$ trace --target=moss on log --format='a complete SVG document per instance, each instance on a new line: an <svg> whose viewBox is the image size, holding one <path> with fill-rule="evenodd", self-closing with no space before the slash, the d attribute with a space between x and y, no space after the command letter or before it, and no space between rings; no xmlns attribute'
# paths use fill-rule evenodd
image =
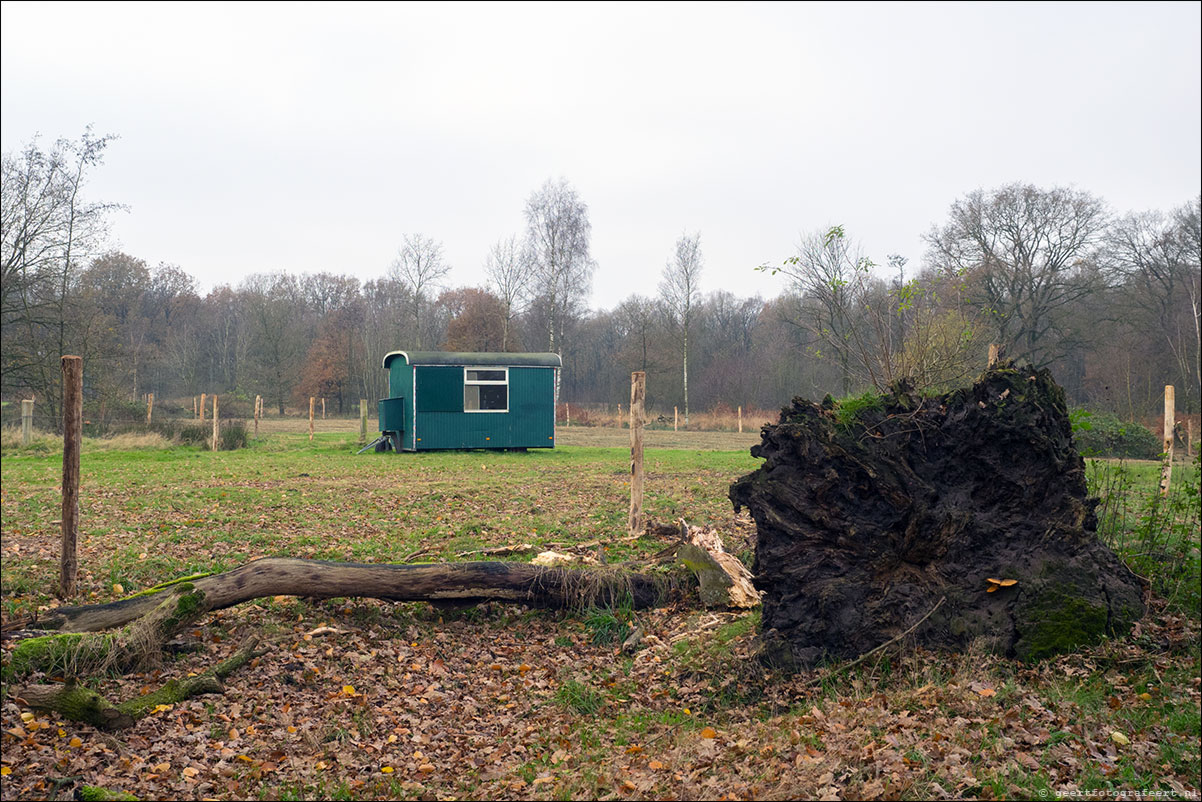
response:
<svg viewBox="0 0 1202 802"><path fill-rule="evenodd" d="M128 624L116 633L107 634L85 633L64 633L31 638L21 642L13 651L10 662L2 669L5 681L39 671L54 675L81 677L116 671L123 672L136 667L154 663L160 655L162 645L179 631L197 619L206 611L205 594L189 583L174 585L144 616Z"/></svg>
<svg viewBox="0 0 1202 802"><path fill-rule="evenodd" d="M72 720L87 723L102 729L121 729L132 725L136 720L93 690L70 681L63 685L34 685L23 689L17 693L18 700L33 708L52 711Z"/></svg>
<svg viewBox="0 0 1202 802"><path fill-rule="evenodd" d="M15 695L29 707L55 712L73 720L110 730L128 728L161 705L172 705L199 695L223 692L222 680L257 655L258 638L252 638L245 642L235 654L212 669L198 676L171 680L155 691L114 705L95 691L70 681L64 684L28 686Z"/></svg>
<svg viewBox="0 0 1202 802"><path fill-rule="evenodd" d="M660 605L669 596L669 582L662 576L615 569L551 568L521 563L485 562L404 565L347 563L287 558L263 558L227 572L205 576L175 588L188 586L204 593L204 610L222 609L259 597L294 595L315 598L362 597L401 601L508 601L546 607L571 608L629 603L635 609ZM57 608L25 626L65 632L96 632L121 626L148 614L170 589L149 595L137 596L109 604Z"/></svg>

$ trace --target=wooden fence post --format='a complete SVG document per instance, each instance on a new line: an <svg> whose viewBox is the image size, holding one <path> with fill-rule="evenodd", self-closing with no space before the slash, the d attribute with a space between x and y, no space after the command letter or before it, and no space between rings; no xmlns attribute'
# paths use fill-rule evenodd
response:
<svg viewBox="0 0 1202 802"><path fill-rule="evenodd" d="M359 444L363 446L366 442L368 417L368 412L367 399L360 399L359 405L360 417L360 425Z"/></svg>
<svg viewBox="0 0 1202 802"><path fill-rule="evenodd" d="M28 446L32 440L32 427L34 400L30 399L21 401L22 421L22 444Z"/></svg>
<svg viewBox="0 0 1202 802"><path fill-rule="evenodd" d="M194 419L198 417L198 400L196 396L194 396L193 401L193 415Z"/></svg>
<svg viewBox="0 0 1202 802"><path fill-rule="evenodd" d="M323 396L321 399L322 419L325 420L326 418L326 400Z"/></svg>
<svg viewBox="0 0 1202 802"><path fill-rule="evenodd" d="M63 599L71 598L76 594L78 569L77 552L79 505L80 455L82 431L82 360L80 356L67 355L62 357L63 443L60 576L59 597Z"/></svg>
<svg viewBox="0 0 1202 802"><path fill-rule="evenodd" d="M570 404L565 402L565 423L566 427L570 427Z"/></svg>
<svg viewBox="0 0 1202 802"><path fill-rule="evenodd" d="M1186 455L1187 459L1192 459L1193 430L1192 423L1192 419L1187 418L1185 422L1186 430Z"/></svg>
<svg viewBox="0 0 1202 802"><path fill-rule="evenodd" d="M629 534L641 534L645 527L643 515L644 469L643 419L645 392L645 371L632 372L631 383L630 424L631 436L631 490L628 528Z"/></svg>
<svg viewBox="0 0 1202 802"><path fill-rule="evenodd" d="M674 405L674 432L678 431L679 414L678 407Z"/></svg>
<svg viewBox="0 0 1202 802"><path fill-rule="evenodd" d="M148 427L151 425L154 402L154 393L147 393L147 412L146 423Z"/></svg>
<svg viewBox="0 0 1202 802"><path fill-rule="evenodd" d="M737 407L738 430L739 434L743 432L742 409L741 405Z"/></svg>
<svg viewBox="0 0 1202 802"><path fill-rule="evenodd" d="M1164 393L1164 416L1162 445L1164 453L1159 490L1162 497L1168 495L1171 480L1174 437L1175 413L1175 389L1173 385L1166 385Z"/></svg>
<svg viewBox="0 0 1202 802"><path fill-rule="evenodd" d="M620 403L617 405L618 413L619 428L625 427L625 422L623 421L622 412L622 406Z"/></svg>
<svg viewBox="0 0 1202 802"><path fill-rule="evenodd" d="M254 439L258 440L259 434L259 423L262 406L262 395L256 395L254 406Z"/></svg>
<svg viewBox="0 0 1202 802"><path fill-rule="evenodd" d="M212 423L212 444L211 451L219 451L219 414L218 395L214 393L213 398Z"/></svg>
<svg viewBox="0 0 1202 802"><path fill-rule="evenodd" d="M309 402L309 442L312 442L314 435L314 421L315 401L315 397L310 397Z"/></svg>
<svg viewBox="0 0 1202 802"><path fill-rule="evenodd" d="M203 424L205 419L205 409L207 397L206 393L200 393L199 414L199 422Z"/></svg>

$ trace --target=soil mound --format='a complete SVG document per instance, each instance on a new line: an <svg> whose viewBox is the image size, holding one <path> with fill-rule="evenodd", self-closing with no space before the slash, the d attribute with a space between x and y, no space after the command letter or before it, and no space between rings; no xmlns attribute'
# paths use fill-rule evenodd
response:
<svg viewBox="0 0 1202 802"><path fill-rule="evenodd" d="M820 405L796 398L751 451L766 463L731 486L730 497L736 508L748 507L757 525L756 586L765 592L763 604L764 657L782 666L803 667L826 658L853 658L904 632L945 597L947 601L912 634L925 647L961 650L977 639L996 652L1033 660L1126 632L1143 613L1142 584L1096 535L1095 499L1087 498L1084 462L1074 446L1063 392L1047 371L1005 364L984 374L975 385L943 396L922 398L901 386L881 398L869 396L838 406L828 398Z"/></svg>

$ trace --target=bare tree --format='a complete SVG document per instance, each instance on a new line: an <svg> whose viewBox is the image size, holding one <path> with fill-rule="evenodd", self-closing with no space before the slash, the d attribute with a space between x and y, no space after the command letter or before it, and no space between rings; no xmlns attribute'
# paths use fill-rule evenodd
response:
<svg viewBox="0 0 1202 802"><path fill-rule="evenodd" d="M856 315L864 285L857 281L857 271L866 272L872 265L859 252L839 226L823 231L816 231L804 236L798 246L796 255L786 260L782 266L770 269L773 273L782 272L792 280L796 304L787 317L808 335L810 350L820 359L833 358L838 364L843 396L850 395L852 383L853 339L856 334Z"/></svg>
<svg viewBox="0 0 1202 802"><path fill-rule="evenodd" d="M934 265L968 274L979 282L980 306L993 318L1000 339L1012 357L1025 357L1038 366L1045 366L1063 355L1065 343L1060 323L1066 308L1099 288L1081 268L1104 229L1108 218L1102 201L1087 193L1064 188L1042 189L1016 182L988 192L978 190L953 203L947 224L932 230L926 238L931 247L929 258Z"/></svg>
<svg viewBox="0 0 1202 802"><path fill-rule="evenodd" d="M442 244L420 234L404 236L404 243L389 270L389 276L409 289L412 296L414 327L414 344L416 349L422 349L422 311L427 298L450 271L450 266L444 261Z"/></svg>
<svg viewBox="0 0 1202 802"><path fill-rule="evenodd" d="M533 294L543 307L549 351L562 353L562 341L567 318L583 304L590 289L595 264L590 256L591 227L588 217L588 208L568 182L562 179L557 182L549 180L528 198L525 209L527 225L527 247L529 252Z"/></svg>
<svg viewBox="0 0 1202 802"><path fill-rule="evenodd" d="M1199 262L1196 206L1189 204L1169 216L1157 211L1129 214L1117 219L1107 232L1100 259L1122 290L1116 295L1122 320L1136 325L1166 347L1175 364L1167 372L1176 371L1184 402L1193 401L1198 383L1198 364L1202 333L1199 318Z"/></svg>
<svg viewBox="0 0 1202 802"><path fill-rule="evenodd" d="M77 141L59 139L48 152L41 149L35 139L18 154L4 154L0 182L0 261L0 326L4 334L0 372L3 388L31 390L48 401L50 414L56 414L59 385L59 357L72 348L70 318L75 306L74 287L81 265L97 251L106 233L106 214L120 206L86 201L82 193L89 173L102 163L103 153L113 136L94 137L88 129Z"/></svg>
<svg viewBox="0 0 1202 802"><path fill-rule="evenodd" d="M703 263L700 247L700 232L690 235L684 234L677 240L673 259L666 265L660 285L660 294L674 327L679 331L681 339L683 403L685 424L689 423L689 333L692 322L693 310L699 299L699 284Z"/></svg>
<svg viewBox="0 0 1202 802"><path fill-rule="evenodd" d="M503 306L503 321L501 341L501 351L509 351L512 338L512 322L529 298L529 284L531 277L531 264L530 253L519 245L516 236L496 241L486 257L484 268L492 287Z"/></svg>
<svg viewBox="0 0 1202 802"><path fill-rule="evenodd" d="M380 369L381 361L385 353L405 347L405 329L403 317L409 308L412 300L408 288L400 282L386 277L364 282L362 289L364 309L364 324L361 328L364 340L361 351L364 361L360 372L363 377L362 398L384 398L390 396L386 372Z"/></svg>
<svg viewBox="0 0 1202 802"><path fill-rule="evenodd" d="M635 294L622 301L614 311L617 332L626 344L623 353L628 356L623 360L631 371L635 370L647 372L658 371L659 367L655 360L653 351L656 336L659 332L659 310L657 301Z"/></svg>
<svg viewBox="0 0 1202 802"><path fill-rule="evenodd" d="M1193 318L1195 341L1195 351L1193 365L1196 369L1202 356L1202 195L1176 209L1173 214L1176 236L1181 246L1181 257L1189 272L1191 279L1186 285ZM1199 390L1198 383L1196 381L1192 389Z"/></svg>
<svg viewBox="0 0 1202 802"><path fill-rule="evenodd" d="M156 311L151 309L151 272L144 261L117 251L111 251L96 258L81 272L76 290L82 312L76 316L75 329L88 341L84 357L95 356L89 371L93 388L101 398L110 401L137 399L141 394L145 365L150 356Z"/></svg>
<svg viewBox="0 0 1202 802"><path fill-rule="evenodd" d="M280 415L284 415L284 406L300 378L309 344L304 325L296 311L303 306L303 295L299 281L291 274L252 274L241 284L236 302L244 311L250 344L248 355L256 370L258 385L263 388L265 401L274 401Z"/></svg>

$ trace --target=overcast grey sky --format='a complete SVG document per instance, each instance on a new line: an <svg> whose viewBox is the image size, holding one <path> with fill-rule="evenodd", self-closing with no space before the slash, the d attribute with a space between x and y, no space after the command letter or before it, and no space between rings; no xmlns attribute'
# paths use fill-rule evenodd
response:
<svg viewBox="0 0 1202 802"><path fill-rule="evenodd" d="M783 281L752 271L755 265L790 255L801 233L840 223L878 263L894 252L921 262L924 235L964 193L1013 181L1070 186L1100 195L1118 212L1180 206L1202 188L1200 3L950 4L311 4L4 3L2 9L0 141L7 154L40 133L45 143L93 130L120 135L88 189L89 198L128 204L112 221L114 244L149 263L177 263L208 287L264 270L331 271L370 279L383 274L407 232L443 241L453 284L482 284L481 263L492 241L523 230L523 201L548 178L567 178L590 207L596 271L592 304L607 309L631 293L655 294L660 273L682 231L700 231L706 265L702 289L776 295Z"/></svg>

